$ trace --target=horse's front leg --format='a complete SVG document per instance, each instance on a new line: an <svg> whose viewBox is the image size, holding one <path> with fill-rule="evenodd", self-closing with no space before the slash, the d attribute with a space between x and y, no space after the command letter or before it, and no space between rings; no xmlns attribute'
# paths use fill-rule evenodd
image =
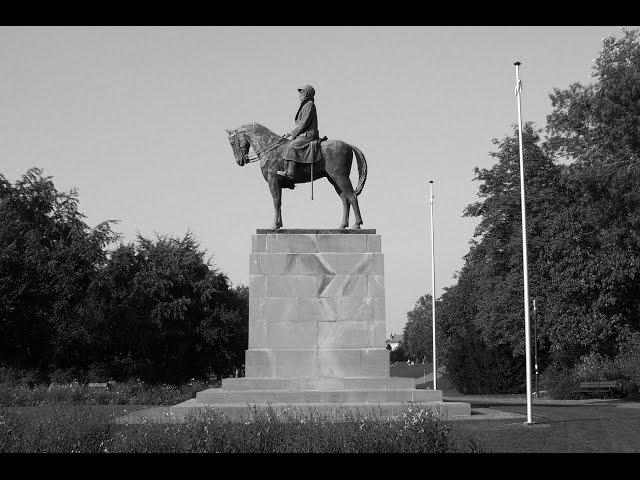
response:
<svg viewBox="0 0 640 480"><path fill-rule="evenodd" d="M282 227L281 206L282 189L279 184L274 180L269 181L269 187L272 195L274 207L274 222L273 229L278 229Z"/></svg>

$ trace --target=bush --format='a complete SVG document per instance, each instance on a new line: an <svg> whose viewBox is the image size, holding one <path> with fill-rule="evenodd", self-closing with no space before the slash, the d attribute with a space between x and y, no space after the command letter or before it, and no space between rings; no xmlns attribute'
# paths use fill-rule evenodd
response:
<svg viewBox="0 0 640 480"><path fill-rule="evenodd" d="M597 353L593 353L581 357L573 370L572 374L576 382L618 380L622 377L619 366L617 362Z"/></svg>
<svg viewBox="0 0 640 480"><path fill-rule="evenodd" d="M640 397L640 332L635 332L621 345L619 353L616 358L616 362L621 376L623 380L623 385L625 393L631 397L636 398Z"/></svg>
<svg viewBox="0 0 640 480"><path fill-rule="evenodd" d="M220 385L220 382L214 381L206 382L193 380L187 384L179 386L167 385L150 385L138 380L134 381L116 384L111 389L97 389L76 383L64 384L52 384L48 386L40 385L31 388L26 385L12 385L8 383L0 384L0 406L72 405L88 404L93 405L122 405L126 404L141 405L174 405L194 397L197 392Z"/></svg>
<svg viewBox="0 0 640 480"><path fill-rule="evenodd" d="M571 367L561 360L556 359L543 371L540 377L540 388L547 391L548 395L552 398L557 399L577 399L579 396L579 383L573 375L573 371Z"/></svg>
<svg viewBox="0 0 640 480"><path fill-rule="evenodd" d="M447 369L452 386L463 394L485 394L520 393L525 390L525 384L524 359L520 357L513 357L512 352L504 347L490 349L480 339L468 335L457 337L455 344L446 352L444 363Z"/></svg>

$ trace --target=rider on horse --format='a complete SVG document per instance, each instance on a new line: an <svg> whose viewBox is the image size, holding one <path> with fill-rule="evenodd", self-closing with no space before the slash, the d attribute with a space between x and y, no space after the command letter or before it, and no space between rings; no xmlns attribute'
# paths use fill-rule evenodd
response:
<svg viewBox="0 0 640 480"><path fill-rule="evenodd" d="M298 89L301 103L295 117L295 127L291 132L284 135L284 137L291 137L291 141L285 148L283 155L285 166L284 170L275 173L290 180L294 179L296 162L305 163L314 163L316 156L316 149L319 142L313 142L319 138L316 108L314 104L315 89L309 85L304 85Z"/></svg>

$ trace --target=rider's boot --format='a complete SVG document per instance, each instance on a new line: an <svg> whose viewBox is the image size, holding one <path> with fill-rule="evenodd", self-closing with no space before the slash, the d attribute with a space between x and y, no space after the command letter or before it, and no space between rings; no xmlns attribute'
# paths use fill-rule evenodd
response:
<svg viewBox="0 0 640 480"><path fill-rule="evenodd" d="M286 178L287 179L292 181L294 180L295 168L295 161L286 161L287 165L286 172L285 170L276 172L278 176L279 175Z"/></svg>

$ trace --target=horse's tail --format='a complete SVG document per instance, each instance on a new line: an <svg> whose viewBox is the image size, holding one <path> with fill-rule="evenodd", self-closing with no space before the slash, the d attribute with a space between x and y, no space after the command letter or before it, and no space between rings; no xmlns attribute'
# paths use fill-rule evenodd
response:
<svg viewBox="0 0 640 480"><path fill-rule="evenodd" d="M367 175L367 163L364 155L358 148L354 146L349 144L349 147L354 151L356 158L357 162L357 166L359 174L359 180L354 192L357 196L361 193L364 187L366 181Z"/></svg>

